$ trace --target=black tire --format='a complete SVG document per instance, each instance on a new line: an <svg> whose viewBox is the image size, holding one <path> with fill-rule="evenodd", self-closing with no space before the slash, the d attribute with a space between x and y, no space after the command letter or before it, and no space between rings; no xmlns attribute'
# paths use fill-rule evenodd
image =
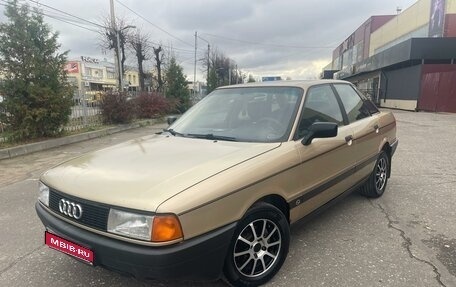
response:
<svg viewBox="0 0 456 287"><path fill-rule="evenodd" d="M253 206L239 223L233 236L224 265L224 279L230 284L237 287L258 286L267 282L278 272L286 258L288 253L290 238L289 224L285 216L279 209L272 205L265 203L258 203Z"/></svg>
<svg viewBox="0 0 456 287"><path fill-rule="evenodd" d="M389 174L390 165L390 161L389 157L386 152L382 150L379 155L375 164L374 169L368 179L360 189L360 194L361 194L367 197L376 198L382 196L386 188L387 183Z"/></svg>

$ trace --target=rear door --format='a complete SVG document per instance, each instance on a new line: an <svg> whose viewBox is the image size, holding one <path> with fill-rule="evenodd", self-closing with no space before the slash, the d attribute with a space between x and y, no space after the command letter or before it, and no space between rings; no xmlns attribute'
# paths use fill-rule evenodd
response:
<svg viewBox="0 0 456 287"><path fill-rule="evenodd" d="M375 107L370 108L351 85L342 83L340 84L334 84L333 86L343 105L349 124L353 131L353 143L354 151L352 154L353 158L356 159L356 167L354 176L354 180L357 181L361 180L367 176L372 172L374 164L377 158L379 145L381 140L379 133L380 128L378 119L379 113Z"/></svg>

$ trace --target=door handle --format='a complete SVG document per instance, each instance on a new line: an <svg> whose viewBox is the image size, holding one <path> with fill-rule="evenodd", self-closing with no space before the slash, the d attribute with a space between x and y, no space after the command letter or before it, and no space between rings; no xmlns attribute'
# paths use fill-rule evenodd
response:
<svg viewBox="0 0 456 287"><path fill-rule="evenodd" d="M353 142L353 137L354 136L350 135L345 137L345 142L346 140L347 145L351 146Z"/></svg>
<svg viewBox="0 0 456 287"><path fill-rule="evenodd" d="M379 132L379 125L377 124L375 124L373 128L378 135Z"/></svg>

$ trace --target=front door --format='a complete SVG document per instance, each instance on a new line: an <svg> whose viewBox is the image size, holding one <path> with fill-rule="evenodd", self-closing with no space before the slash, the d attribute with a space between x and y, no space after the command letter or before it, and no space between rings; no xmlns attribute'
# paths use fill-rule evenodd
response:
<svg viewBox="0 0 456 287"><path fill-rule="evenodd" d="M296 179L299 183L301 188L297 193L293 195L290 204L291 209L290 216L291 221L303 217L348 189L352 185L351 177L356 161L351 155L353 147L353 132L351 127L345 124L340 105L333 90L329 84L325 84L312 87L308 89L301 115L299 125L295 137L296 148L299 152L301 164L298 166L300 177ZM316 122L333 122L338 124L338 135L332 138L314 139L311 144L306 146L301 143L301 140L308 134L310 126Z"/></svg>

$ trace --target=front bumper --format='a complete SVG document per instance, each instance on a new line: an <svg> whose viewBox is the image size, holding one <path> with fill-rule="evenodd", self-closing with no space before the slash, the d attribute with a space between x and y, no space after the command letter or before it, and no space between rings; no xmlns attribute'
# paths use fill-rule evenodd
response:
<svg viewBox="0 0 456 287"><path fill-rule="evenodd" d="M72 225L55 217L38 202L35 206L37 214L47 229L59 236L92 250L95 258L94 264L120 273L129 274L141 279L178 279L201 280L214 280L220 278L227 251L237 223L233 223L209 233L171 246L157 247L143 246L121 241L96 234Z"/></svg>

